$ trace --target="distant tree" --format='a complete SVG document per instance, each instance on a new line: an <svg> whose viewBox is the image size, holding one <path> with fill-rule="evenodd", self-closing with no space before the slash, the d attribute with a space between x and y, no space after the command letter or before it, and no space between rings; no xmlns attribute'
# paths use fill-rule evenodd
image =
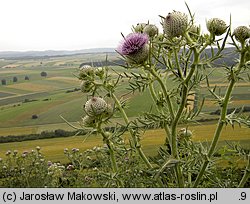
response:
<svg viewBox="0 0 250 204"><path fill-rule="evenodd" d="M41 72L40 76L41 75L43 77L47 77L47 74L45 71Z"/></svg>
<svg viewBox="0 0 250 204"><path fill-rule="evenodd" d="M38 117L38 116L34 114L33 116L32 114L32 119L37 119Z"/></svg>
<svg viewBox="0 0 250 204"><path fill-rule="evenodd" d="M7 84L6 79L2 79L1 81L2 85L6 85Z"/></svg>
<svg viewBox="0 0 250 204"><path fill-rule="evenodd" d="M25 76L25 80L29 80L29 77L27 76Z"/></svg>
<svg viewBox="0 0 250 204"><path fill-rule="evenodd" d="M18 79L15 75L13 78L13 82L17 82L18 80Z"/></svg>

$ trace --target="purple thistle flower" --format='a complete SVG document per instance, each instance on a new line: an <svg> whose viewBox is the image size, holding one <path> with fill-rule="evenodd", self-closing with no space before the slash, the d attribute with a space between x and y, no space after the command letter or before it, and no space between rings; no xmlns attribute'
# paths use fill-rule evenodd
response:
<svg viewBox="0 0 250 204"><path fill-rule="evenodd" d="M149 54L148 35L143 33L133 33L131 34L130 34L125 38L124 39L118 48L118 52L123 55L124 55L126 59L129 64L136 64L134 65L143 64L148 58Z"/></svg>
<svg viewBox="0 0 250 204"><path fill-rule="evenodd" d="M137 33L132 33L127 36L118 48L118 52L123 55L129 55L134 54L141 50L144 46L144 45L148 43L148 38L147 34Z"/></svg>

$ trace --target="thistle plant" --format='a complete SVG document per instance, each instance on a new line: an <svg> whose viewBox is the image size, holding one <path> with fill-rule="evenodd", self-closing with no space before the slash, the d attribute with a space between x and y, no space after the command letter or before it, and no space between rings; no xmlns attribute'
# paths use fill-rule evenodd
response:
<svg viewBox="0 0 250 204"><path fill-rule="evenodd" d="M80 87L83 93L89 97L83 108L85 113L80 123L82 129L88 129L91 134L96 133L102 136L104 145L108 150L109 163L118 187L126 187L126 182L120 179L124 176L122 170L125 164L120 161L122 155L130 160L136 157L144 167L143 171L148 174L150 179L158 187L196 187L201 186L216 187L216 173L220 170L215 164L217 160L216 155L218 151L217 147L223 127L228 124L249 125L249 117L234 112L229 114L227 112L235 84L243 78L245 73L249 68L249 59L250 53L249 40L250 36L249 27L241 26L232 31L230 23L218 18L209 19L206 25L209 33L203 33L200 26L194 25L194 16L188 7L188 14L177 11L171 12L165 16L161 16L162 32L154 25L149 23L140 23L132 27L132 32L126 36L122 35L122 40L118 46L117 52L125 63L120 65L125 71L119 71L114 68L106 66L99 68L88 66L80 67L78 77L81 81ZM205 84L211 95L216 101L220 110L220 116L215 130L210 130L210 134L213 134L213 140L209 145L193 142L192 124L198 124L197 120L202 112L205 99L199 101L195 101L201 87L201 83ZM224 49L230 38L240 59L232 66L219 65L225 67L227 74L226 79L228 83L226 91L222 94L210 85L210 68L217 66L215 62L224 56ZM165 133L165 143L159 148L157 157L147 156L144 152L140 141L144 132L151 128L163 129ZM151 104L151 109L140 113L137 118L129 119L127 112L127 97L138 92L147 92L151 94L151 101L146 102ZM243 176L237 185L242 188L247 182L249 175L249 160ZM248 158L247 153L234 147L233 151L243 158ZM130 134L129 142L125 140L124 134ZM116 122L117 117L123 118L123 122ZM106 128L110 126L114 127L111 131ZM217 182L222 187L224 182ZM189 105L196 103L195 107ZM235 188L236 182L232 182Z"/></svg>

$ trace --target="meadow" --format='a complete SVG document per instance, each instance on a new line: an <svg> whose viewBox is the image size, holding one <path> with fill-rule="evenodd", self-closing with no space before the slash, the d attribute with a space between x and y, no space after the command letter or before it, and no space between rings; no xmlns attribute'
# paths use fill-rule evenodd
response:
<svg viewBox="0 0 250 204"><path fill-rule="evenodd" d="M8 83L5 85L0 84L0 136L32 134L40 133L43 131L52 131L57 129L72 130L60 117L60 115L64 117L70 122L76 124L85 114L82 108L83 103L87 100L87 95L82 93L78 90L80 82L74 75L75 75L80 64L97 62L104 63L106 56L105 52L97 54L88 54L58 57L54 57L27 59L13 59L1 61L0 70L0 80L5 79ZM63 148L78 148L82 151L89 148L102 144L101 136L96 135L92 135L85 140L85 136L74 136L66 138L59 138L20 142L16 143L6 143L0 144L0 157L4 157L6 150L30 151L37 146L41 147L43 152L48 160L68 162L63 153ZM250 149L250 128L236 126L234 130L228 125L224 130L221 140L221 146L227 141L233 142L239 142L245 149ZM127 110L128 116L132 118L140 113L151 109L151 104L144 102L151 100L149 92L130 94ZM156 130L148 130L142 137L142 145L148 155L155 155L157 147L163 144L165 136L163 130L158 129ZM236 87L233 96L233 102L228 106L236 108L250 105L250 82L241 81ZM199 142L210 142L216 125L212 122L203 122L198 125L191 126L194 135L192 141ZM210 115L211 111L215 111L219 107L214 102L204 82L201 87L198 93L198 98L206 97L203 110L200 119L213 119L219 117L215 115ZM221 68L211 69L211 87L217 85L223 94L227 85L224 77L226 72ZM117 59L116 53L110 53L108 59L113 60ZM118 72L123 70L115 65L110 67ZM47 73L46 78L40 75L42 71ZM18 81L13 83L13 77L17 77ZM38 119L32 119L32 115L37 115ZM117 115L115 120L119 121L119 115ZM25 80L25 76L29 76L29 80ZM125 90L123 86L121 90Z"/></svg>

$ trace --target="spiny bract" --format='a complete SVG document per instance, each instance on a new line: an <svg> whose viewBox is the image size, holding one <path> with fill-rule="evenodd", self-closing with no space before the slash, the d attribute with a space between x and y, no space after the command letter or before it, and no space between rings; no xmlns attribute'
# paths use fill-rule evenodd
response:
<svg viewBox="0 0 250 204"><path fill-rule="evenodd" d="M95 123L95 119L94 118L87 115L87 117L86 115L83 119L82 117L82 125L86 127L92 127Z"/></svg>
<svg viewBox="0 0 250 204"><path fill-rule="evenodd" d="M143 33L147 34L149 37L153 37L157 35L158 34L158 30L157 26L150 24L148 24L144 27L143 32Z"/></svg>
<svg viewBox="0 0 250 204"><path fill-rule="evenodd" d="M206 25L208 30L208 31L216 36L219 36L225 33L227 28L227 27L226 23L222 20L218 18L213 18L209 20L209 22L208 20Z"/></svg>
<svg viewBox="0 0 250 204"><path fill-rule="evenodd" d="M164 32L168 38L178 37L183 34L186 30L188 25L188 18L186 14L176 11L173 12L168 14L166 18L164 19L163 26Z"/></svg>
<svg viewBox="0 0 250 204"><path fill-rule="evenodd" d="M236 40L242 43L247 39L250 38L250 29L248 27L244 26L240 26L238 27L234 30L233 35L235 36Z"/></svg>
<svg viewBox="0 0 250 204"><path fill-rule="evenodd" d="M99 97L92 97L92 98L88 100L85 104L85 110L88 116L96 116L101 114L105 112L107 108L107 104L106 101Z"/></svg>

